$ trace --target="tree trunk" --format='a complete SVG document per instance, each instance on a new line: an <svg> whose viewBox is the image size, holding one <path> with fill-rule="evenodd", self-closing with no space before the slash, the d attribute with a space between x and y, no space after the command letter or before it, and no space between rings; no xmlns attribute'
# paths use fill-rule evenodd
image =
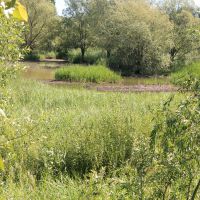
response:
<svg viewBox="0 0 200 200"><path fill-rule="evenodd" d="M175 57L177 53L177 51L175 47L173 47L170 51L170 59L172 63L175 61Z"/></svg>
<svg viewBox="0 0 200 200"><path fill-rule="evenodd" d="M111 50L107 50L107 59L109 59L111 54Z"/></svg>
<svg viewBox="0 0 200 200"><path fill-rule="evenodd" d="M81 48L81 62L84 63L85 59L85 48Z"/></svg>

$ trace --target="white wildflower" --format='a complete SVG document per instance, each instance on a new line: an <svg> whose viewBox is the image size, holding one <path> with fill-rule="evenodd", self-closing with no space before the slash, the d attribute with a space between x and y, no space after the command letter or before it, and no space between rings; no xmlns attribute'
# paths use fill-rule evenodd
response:
<svg viewBox="0 0 200 200"><path fill-rule="evenodd" d="M7 18L8 17L13 13L14 9L12 8L8 9L6 9L4 10L4 14Z"/></svg>

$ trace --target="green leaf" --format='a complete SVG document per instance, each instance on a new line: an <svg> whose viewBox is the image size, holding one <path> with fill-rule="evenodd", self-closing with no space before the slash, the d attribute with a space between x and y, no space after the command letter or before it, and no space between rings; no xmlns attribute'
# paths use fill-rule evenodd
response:
<svg viewBox="0 0 200 200"><path fill-rule="evenodd" d="M16 0L8 0L10 1L5 1L6 3L6 9L9 9L15 6Z"/></svg>

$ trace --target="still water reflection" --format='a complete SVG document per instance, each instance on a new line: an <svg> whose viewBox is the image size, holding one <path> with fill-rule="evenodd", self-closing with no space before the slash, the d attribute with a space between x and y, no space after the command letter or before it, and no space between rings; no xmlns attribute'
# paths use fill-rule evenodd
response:
<svg viewBox="0 0 200 200"><path fill-rule="evenodd" d="M23 62L23 64L26 68L26 69L23 73L23 77L30 79L47 81L54 80L54 74L56 69L60 67L67 66L67 64L63 62L55 62L49 61L47 62ZM120 85L159 85L168 84L170 83L168 78L167 77L163 77L157 76L159 77L154 76L156 77L131 77L127 78L124 77Z"/></svg>
<svg viewBox="0 0 200 200"><path fill-rule="evenodd" d="M24 72L23 73L23 77L25 78L37 80L53 80L54 78L54 73L57 68L65 66L64 65L64 63L60 62L61 63L57 62L23 62L23 64L26 68Z"/></svg>

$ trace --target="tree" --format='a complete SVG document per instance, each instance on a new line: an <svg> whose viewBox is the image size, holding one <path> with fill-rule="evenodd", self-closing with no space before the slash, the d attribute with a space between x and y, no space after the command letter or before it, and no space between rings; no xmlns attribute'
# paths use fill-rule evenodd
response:
<svg viewBox="0 0 200 200"><path fill-rule="evenodd" d="M88 5L89 1L85 0L66 0L66 3L67 7L64 11L65 18L64 21L68 38L67 42L69 47L74 48L79 48L81 51L82 58L82 62L84 62L84 59L85 53L87 49L91 43L91 38L90 19L88 15Z"/></svg>
<svg viewBox="0 0 200 200"><path fill-rule="evenodd" d="M170 20L174 25L173 32L172 30L174 44L171 49L170 51L170 55L172 64L183 62L188 58L192 58L192 55L194 55L196 50L199 49L200 45L200 20L194 16L195 6L195 4L193 0L165 0L160 3L160 9L164 11L165 13L169 15Z"/></svg>
<svg viewBox="0 0 200 200"><path fill-rule="evenodd" d="M44 44L41 44L47 37L52 30L51 29L52 24L54 24L56 17L56 10L54 5L48 0L22 0L22 2L26 8L28 13L28 23L26 31L24 33L25 42L25 46L30 48L32 51L34 48L38 48L42 46Z"/></svg>
<svg viewBox="0 0 200 200"><path fill-rule="evenodd" d="M171 37L172 24L171 24L166 15L162 14L159 10L152 7L145 1L130 1L123 1L117 0L112 2L110 8L104 16L103 20L100 21L97 30L97 35L100 41L99 41L109 53L110 58L108 63L112 66L117 67L122 71L127 70L132 73L149 73L156 72L162 68L166 70L169 65L170 61L169 54L170 47L172 42Z"/></svg>
<svg viewBox="0 0 200 200"><path fill-rule="evenodd" d="M189 55L194 54L196 50L198 50L200 46L200 21L199 19L194 17L190 12L183 10L181 12L176 14L173 21L175 25L174 26L173 33L174 45L170 51L171 58L172 62L178 61L182 61L186 60L188 54Z"/></svg>
<svg viewBox="0 0 200 200"><path fill-rule="evenodd" d="M113 1L101 0L92 0L94 1L90 1L89 7L90 21L92 34L94 45L95 45L106 50L107 54L107 58L109 59L111 54L111 50L115 47L113 47L114 43L114 38L112 33L110 31L110 35L107 35L107 37L105 37L106 33L102 27L103 25L104 27L104 22L107 20L108 14L112 8L114 2Z"/></svg>

